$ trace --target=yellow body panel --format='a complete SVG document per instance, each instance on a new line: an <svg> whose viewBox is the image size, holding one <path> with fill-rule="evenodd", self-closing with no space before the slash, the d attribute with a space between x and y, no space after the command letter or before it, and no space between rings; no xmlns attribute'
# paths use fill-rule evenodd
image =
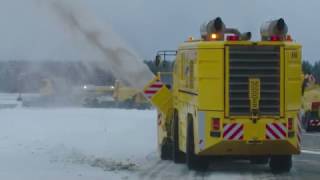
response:
<svg viewBox="0 0 320 180"><path fill-rule="evenodd" d="M286 46L285 49L285 86L286 90L285 97L286 101L285 103L286 111L297 111L300 109L301 105L301 76L300 76L302 72L301 63L301 48L293 46Z"/></svg>
<svg viewBox="0 0 320 180"><path fill-rule="evenodd" d="M298 124L297 115L301 102L301 45L291 42L270 42L264 41L260 42L240 41L235 42L217 41L197 41L183 43L179 48L173 74L173 82L172 89L162 88L151 100L158 110L166 115L166 122L170 122L173 116L168 113L178 112L179 122L179 146L181 151L186 152L187 122L188 116L193 119L195 150L197 155L261 155L284 154L298 154L300 151L300 143L298 140ZM279 104L279 114L258 115L257 117L253 117L250 113L243 115L233 115L229 112L232 105L229 100L229 76L230 72L229 61L229 47L234 46L239 46L254 47L252 46L263 47L269 46L279 48L279 97L271 97L278 98ZM224 128L236 122L243 127L243 136L241 140L228 140L224 139ZM278 124L284 127L287 134L282 140L273 140L266 136L266 129L269 124ZM213 118L219 118L221 122L220 127L218 131L213 131L211 122ZM253 100L258 108L257 101L260 101L260 89L256 88L257 94L253 94ZM159 143L161 143L161 138L166 137L168 132L161 126ZM288 118L293 118L293 129L288 129ZM263 89L263 83L258 85Z"/></svg>
<svg viewBox="0 0 320 180"><path fill-rule="evenodd" d="M207 110L211 109L223 111L224 109L224 99L222 95L224 94L224 49L200 49L198 52L197 66L197 71L195 79L199 80L198 81L198 94L202 95L197 97L199 97L198 106L199 109L207 109ZM208 99L214 99L214 101L208 101Z"/></svg>

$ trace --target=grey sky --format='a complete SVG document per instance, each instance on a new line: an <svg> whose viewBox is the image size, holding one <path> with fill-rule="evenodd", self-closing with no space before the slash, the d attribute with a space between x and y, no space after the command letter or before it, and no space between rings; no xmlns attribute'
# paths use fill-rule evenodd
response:
<svg viewBox="0 0 320 180"><path fill-rule="evenodd" d="M227 25L231 27L236 27L243 31L252 31L255 39L259 38L259 27L264 21L280 17L284 17L289 26L289 31L295 40L302 43L304 47L304 58L311 61L316 60L320 60L318 49L320 26L318 22L320 1L316 0L301 1L301 0L226 0L217 1L211 0L151 0L83 0L85 5L91 11L102 21L106 23L111 23L113 27L123 38L142 58L147 59L153 58L155 52L160 49L176 49L179 43L187 39L188 36L199 37L199 28L202 23L217 16L221 16ZM0 59L15 59L19 58L24 59L76 59L83 56L90 57L89 51L83 51L83 46L76 42L69 36L55 19L49 16L45 9L41 5L41 1L47 0L1 0L0 13Z"/></svg>

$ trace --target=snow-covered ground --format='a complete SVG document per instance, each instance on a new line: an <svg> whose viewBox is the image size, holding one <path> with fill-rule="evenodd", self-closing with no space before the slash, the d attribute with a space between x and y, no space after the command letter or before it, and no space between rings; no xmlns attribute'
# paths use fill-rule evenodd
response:
<svg viewBox="0 0 320 180"><path fill-rule="evenodd" d="M17 99L19 95L17 94L12 94L0 93L0 109L8 108L12 108L17 107L19 103L18 104Z"/></svg>
<svg viewBox="0 0 320 180"><path fill-rule="evenodd" d="M0 180L103 180L178 179L203 179L205 174L189 171L185 165L177 165L169 161L161 161L157 153L156 122L156 111L152 110L142 111L136 110L69 108L24 108L18 105L16 108L0 108ZM214 174L215 178L224 179L250 179L251 176L239 175L238 172L227 175L223 172ZM17 95L4 95L0 97L0 104L9 101L15 104Z"/></svg>
<svg viewBox="0 0 320 180"><path fill-rule="evenodd" d="M13 108L0 108L0 180L132 180L154 180L181 179L186 180L209 179L220 179L224 180L237 179L255 180L266 179L319 179L319 156L316 152L294 157L294 166L290 174L272 175L266 165L255 166L243 161L232 162L228 160L224 162L213 162L210 169L206 172L189 171L185 164L175 164L170 161L161 161L157 153L156 111L152 110L142 111L136 110L69 108L24 108L18 105ZM0 104L16 103L16 95L0 95ZM310 134L310 135L317 137L317 134ZM312 141L315 145L318 141Z"/></svg>
<svg viewBox="0 0 320 180"><path fill-rule="evenodd" d="M0 93L0 109L3 109L14 108L22 106L22 102L17 100L19 96L19 94L17 93L10 93L12 94L6 93ZM28 100L38 98L40 97L40 94L32 93L25 93L20 95L24 100L26 99Z"/></svg>
<svg viewBox="0 0 320 180"><path fill-rule="evenodd" d="M12 109L0 109L0 179L7 180L79 180L132 179L134 175L145 163L150 155L154 156L157 148L156 141L156 111L150 111L127 110L107 109L86 109L82 108L56 109L33 109L16 108Z"/></svg>

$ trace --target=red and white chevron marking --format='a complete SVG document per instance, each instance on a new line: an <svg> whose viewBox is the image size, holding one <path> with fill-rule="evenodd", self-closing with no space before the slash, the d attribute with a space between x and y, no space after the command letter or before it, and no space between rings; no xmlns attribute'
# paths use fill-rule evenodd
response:
<svg viewBox="0 0 320 180"><path fill-rule="evenodd" d="M244 125L240 123L234 123L230 124L224 124L223 135L224 140L243 140L244 138Z"/></svg>
<svg viewBox="0 0 320 180"><path fill-rule="evenodd" d="M271 140L281 140L286 139L287 135L287 130L288 132L286 125L287 124L277 123L268 123L270 124L266 124L266 139Z"/></svg>
<svg viewBox="0 0 320 180"><path fill-rule="evenodd" d="M155 82L149 85L149 87L144 90L144 94L146 98L147 97L149 99L150 99L163 87L163 83L160 81L155 81Z"/></svg>
<svg viewBox="0 0 320 180"><path fill-rule="evenodd" d="M320 120L318 119L313 119L315 120L310 120L309 123L310 126L313 127L320 127Z"/></svg>

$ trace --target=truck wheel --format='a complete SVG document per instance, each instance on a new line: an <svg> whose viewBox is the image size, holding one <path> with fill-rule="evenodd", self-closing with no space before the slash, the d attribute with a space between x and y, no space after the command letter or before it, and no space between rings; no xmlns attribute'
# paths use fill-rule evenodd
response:
<svg viewBox="0 0 320 180"><path fill-rule="evenodd" d="M205 159L203 158L205 157L200 157L196 155L195 154L194 146L195 148L194 138L193 127L193 123L192 119L188 119L187 132L187 140L186 159L186 163L189 169L192 170L197 170L202 171L206 170L209 166L209 161Z"/></svg>
<svg viewBox="0 0 320 180"><path fill-rule="evenodd" d="M270 167L272 172L277 173L289 172L291 170L292 166L292 155L274 155L276 156L271 156L269 164Z"/></svg>
<svg viewBox="0 0 320 180"><path fill-rule="evenodd" d="M183 152L179 150L179 122L177 113L174 113L174 117L173 121L172 130L173 141L172 145L172 158L175 163L184 163L185 161L185 156Z"/></svg>
<svg viewBox="0 0 320 180"><path fill-rule="evenodd" d="M267 164L269 161L269 157L265 156L254 156L250 158L250 163L253 164Z"/></svg>
<svg viewBox="0 0 320 180"><path fill-rule="evenodd" d="M172 158L172 142L167 138L166 138L161 145L160 150L160 156L161 160L171 160Z"/></svg>

